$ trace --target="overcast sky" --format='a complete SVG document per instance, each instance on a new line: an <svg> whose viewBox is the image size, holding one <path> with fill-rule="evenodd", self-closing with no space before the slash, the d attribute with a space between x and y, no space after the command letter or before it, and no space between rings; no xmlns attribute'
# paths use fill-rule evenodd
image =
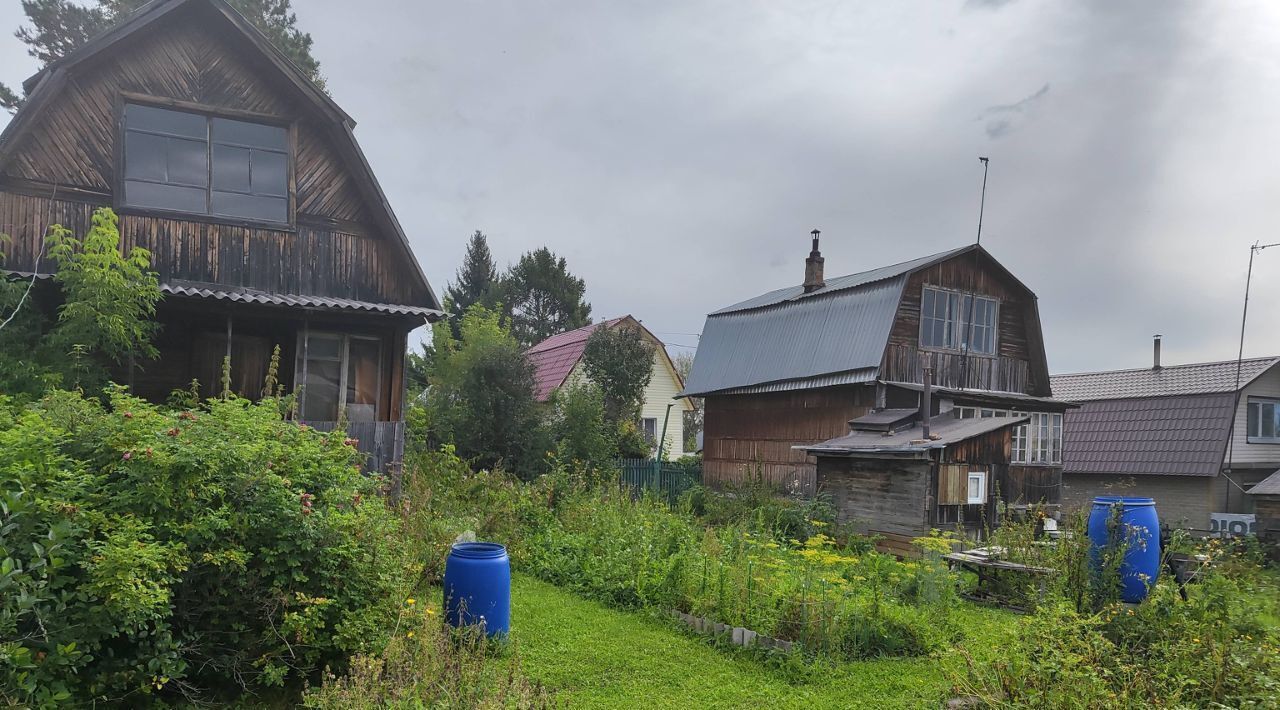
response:
<svg viewBox="0 0 1280 710"><path fill-rule="evenodd" d="M1037 2L1006 0L931 2L677 2L302 0L294 4L334 97L358 122L356 132L438 294L453 277L470 231L484 230L501 266L542 244L567 257L571 270L585 279L595 318L632 313L677 349L695 346L707 311L802 280L810 229L821 227L827 275L851 273L966 244L974 239L982 174L978 155L991 156L983 245L1037 293L1053 372L1148 366L1151 334L1165 334L1165 363L1235 358L1249 243L1280 241L1280 2ZM1255 266L1246 355L1280 354L1280 251L1279 247L1259 254ZM0 38L0 79L12 85L37 69L17 39ZM0 28L14 29L23 21L18 0L0 0Z"/></svg>

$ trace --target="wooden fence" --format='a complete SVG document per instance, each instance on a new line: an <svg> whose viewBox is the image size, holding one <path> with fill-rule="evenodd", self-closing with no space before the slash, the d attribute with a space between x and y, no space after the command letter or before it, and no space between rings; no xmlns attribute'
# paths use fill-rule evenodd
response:
<svg viewBox="0 0 1280 710"><path fill-rule="evenodd" d="M690 467L649 459L620 459L618 463L620 470L620 484L628 487L636 494L646 491L651 491L664 497L669 505L674 506L684 492L702 483L701 467Z"/></svg>

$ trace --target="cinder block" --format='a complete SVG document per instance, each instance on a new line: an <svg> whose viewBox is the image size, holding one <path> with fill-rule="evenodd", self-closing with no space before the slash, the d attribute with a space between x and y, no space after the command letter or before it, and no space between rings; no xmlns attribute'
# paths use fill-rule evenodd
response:
<svg viewBox="0 0 1280 710"><path fill-rule="evenodd" d="M758 633L748 629L744 629L741 644L745 647L750 647L755 645L759 637Z"/></svg>
<svg viewBox="0 0 1280 710"><path fill-rule="evenodd" d="M742 627L733 627L731 633L731 638L733 644L742 646L744 643L744 635L746 630Z"/></svg>

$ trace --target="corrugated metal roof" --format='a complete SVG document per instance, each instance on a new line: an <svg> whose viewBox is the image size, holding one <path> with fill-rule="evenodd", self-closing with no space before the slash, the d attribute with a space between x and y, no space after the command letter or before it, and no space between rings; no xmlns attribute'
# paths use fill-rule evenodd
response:
<svg viewBox="0 0 1280 710"><path fill-rule="evenodd" d="M1235 392L1207 394L1085 401L1080 408L1065 412L1063 427L1063 472L1135 475L1214 476L1220 471L1231 428L1235 403Z"/></svg>
<svg viewBox="0 0 1280 710"><path fill-rule="evenodd" d="M969 245L892 265L827 280L823 288L806 293L802 284L769 292L713 312L712 316L739 311L760 308L784 302L817 297L910 273L919 268L964 252L976 247Z"/></svg>
<svg viewBox="0 0 1280 710"><path fill-rule="evenodd" d="M1150 368L1053 375L1051 381L1053 394L1058 399L1081 402L1095 400L1122 399L1231 392L1236 392L1237 360L1168 366L1157 369ZM1280 357L1271 357L1246 359L1241 362L1239 384L1241 388L1266 371L1280 362Z"/></svg>
<svg viewBox="0 0 1280 710"><path fill-rule="evenodd" d="M583 354L588 337L596 329L602 326L611 327L626 317L609 320L554 335L526 350L525 354L535 369L535 393L537 401L547 401L554 390L561 386Z"/></svg>
<svg viewBox="0 0 1280 710"><path fill-rule="evenodd" d="M160 284L161 292L179 296L197 298L208 298L233 302L280 306L374 312L401 315L419 316L433 321L445 314L437 310L418 306L361 301L350 299L308 295L279 294L249 289L228 289L173 283Z"/></svg>
<svg viewBox="0 0 1280 710"><path fill-rule="evenodd" d="M848 434L817 444L792 447L815 455L886 454L898 455L917 454L940 448L1000 429L1027 421L1027 417L958 419L948 413L930 418L931 435L938 438L923 441L923 429L919 424L888 434L875 431L852 431Z"/></svg>
<svg viewBox="0 0 1280 710"><path fill-rule="evenodd" d="M1280 495L1280 469L1262 481L1251 488L1248 493L1255 495Z"/></svg>
<svg viewBox="0 0 1280 710"><path fill-rule="evenodd" d="M724 395L753 394L799 390L841 385L875 382L878 374L878 368L864 368L847 372L803 378L718 390L715 394ZM688 393L687 388L680 396L700 396Z"/></svg>
<svg viewBox="0 0 1280 710"><path fill-rule="evenodd" d="M764 307L716 312L707 318L684 394L693 396L772 383L795 383L786 389L823 386L797 380L825 376L843 380L850 374L859 382L871 381L880 363L907 276L902 275L828 293L824 297L784 300Z"/></svg>
<svg viewBox="0 0 1280 710"><path fill-rule="evenodd" d="M942 396L954 399L968 400L977 403L987 403L997 406L1006 406L1010 405L1032 407L1052 411L1060 411L1078 406L1073 403L1049 397L1044 397L1017 392L976 389L962 389L933 386L931 389L934 396ZM885 385L916 391L923 391L923 384L910 382L884 381Z"/></svg>

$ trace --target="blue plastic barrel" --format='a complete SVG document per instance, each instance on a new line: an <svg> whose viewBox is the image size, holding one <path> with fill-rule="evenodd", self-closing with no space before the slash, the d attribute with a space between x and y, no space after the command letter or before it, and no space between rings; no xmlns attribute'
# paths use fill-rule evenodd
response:
<svg viewBox="0 0 1280 710"><path fill-rule="evenodd" d="M1102 561L1102 549L1126 545L1120 569L1122 602L1139 603L1145 599L1149 589L1157 581L1160 565L1159 522L1154 499L1117 496L1100 496L1095 498L1088 522L1088 536L1092 544L1094 568L1100 568Z"/></svg>
<svg viewBox="0 0 1280 710"><path fill-rule="evenodd" d="M454 543L447 559L443 581L446 622L455 627L481 625L489 637L508 634L510 624L510 563L504 545L488 542Z"/></svg>

